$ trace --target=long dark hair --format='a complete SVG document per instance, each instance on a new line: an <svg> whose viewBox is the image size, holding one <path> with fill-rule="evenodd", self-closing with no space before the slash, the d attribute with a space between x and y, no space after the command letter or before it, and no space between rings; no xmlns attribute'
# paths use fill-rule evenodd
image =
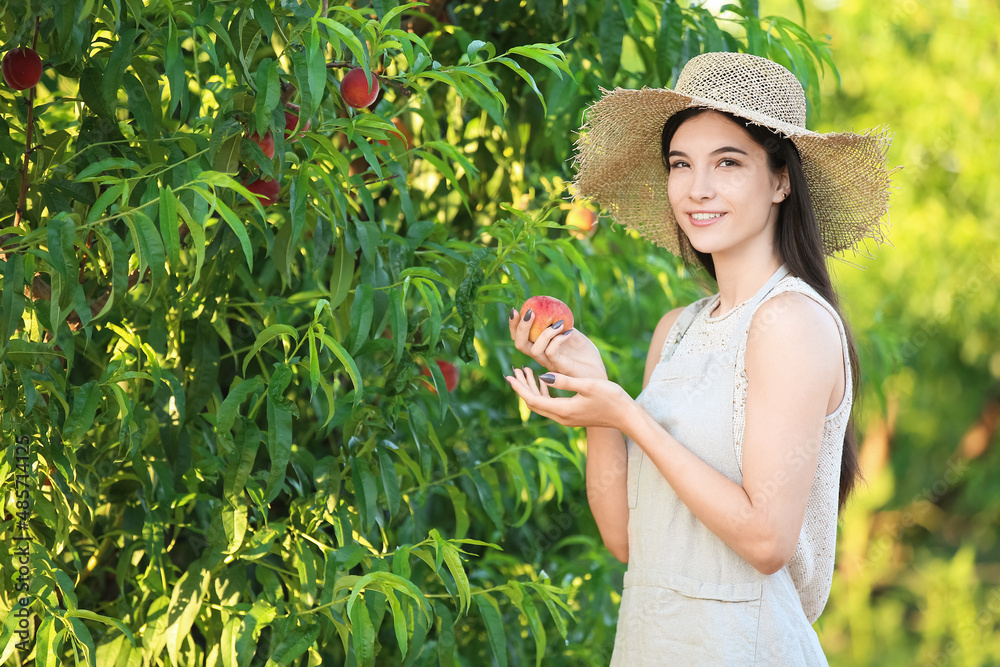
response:
<svg viewBox="0 0 1000 667"><path fill-rule="evenodd" d="M858 355L850 327L840 310L839 299L833 287L828 271L819 228L798 152L792 141L774 133L765 127L751 123L726 112L717 112L744 128L753 140L767 151L769 169L774 175L787 166L791 193L780 205L776 228L776 245L783 261L791 274L800 278L809 285L831 305L844 323L852 375L853 402L843 444L839 491L839 509L843 507L860 476L855 418L860 386L860 373ZM666 122L662 132L661 147L664 164L669 172L670 166L667 157L672 139L677 130L685 121L709 110L704 108L690 108L677 113ZM716 280L715 266L711 254L692 249L695 256L712 278ZM683 233L678 224L678 235Z"/></svg>

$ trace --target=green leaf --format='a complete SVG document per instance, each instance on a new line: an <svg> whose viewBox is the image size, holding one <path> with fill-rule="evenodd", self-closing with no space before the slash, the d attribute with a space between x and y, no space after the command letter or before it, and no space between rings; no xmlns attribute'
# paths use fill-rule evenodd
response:
<svg viewBox="0 0 1000 667"><path fill-rule="evenodd" d="M280 99L280 83L278 71L279 62L266 58L259 64L256 74L257 92L256 103L254 109L256 130L262 137L269 127L272 109L278 106Z"/></svg>
<svg viewBox="0 0 1000 667"><path fill-rule="evenodd" d="M352 337L351 354L357 354L364 342L368 340L374 312L374 300L372 286L366 282L356 286L354 300L351 307L351 333Z"/></svg>
<svg viewBox="0 0 1000 667"><path fill-rule="evenodd" d="M316 340L316 336L312 327L307 332L308 338L309 360L310 358L309 368L311 391L314 394L321 378L319 364L319 358Z"/></svg>
<svg viewBox="0 0 1000 667"><path fill-rule="evenodd" d="M75 609L67 611L63 616L67 618L81 618L102 623L106 625L114 627L121 631L129 641L133 647L136 646L135 638L129 628L120 620L112 617L104 616L88 610Z"/></svg>
<svg viewBox="0 0 1000 667"><path fill-rule="evenodd" d="M72 218L67 215L58 215L49 221L46 230L46 238L49 250L49 257L51 261L51 268L66 281L76 281L78 268L76 252L74 248L74 244L76 233L75 226Z"/></svg>
<svg viewBox="0 0 1000 667"><path fill-rule="evenodd" d="M441 626L438 635L438 643L437 647L438 659L438 664L442 667L449 667L454 664L455 660L456 641L454 625L454 621L451 612L444 604L437 602L434 606L435 612L439 620Z"/></svg>
<svg viewBox="0 0 1000 667"><path fill-rule="evenodd" d="M79 649L83 652L85 663L93 667L97 667L96 660L96 650L92 635L87 627L78 619L70 617L68 627L70 635L75 639L75 643Z"/></svg>
<svg viewBox="0 0 1000 667"><path fill-rule="evenodd" d="M309 616L299 616L307 624L297 626L282 639L275 647L265 667L276 667L280 665L291 665L312 646L317 642L322 626L318 623L308 623Z"/></svg>
<svg viewBox="0 0 1000 667"><path fill-rule="evenodd" d="M86 220L87 224L93 223L99 220L111 205L120 198L125 188L125 184L120 182L112 185L101 194L88 212Z"/></svg>
<svg viewBox="0 0 1000 667"><path fill-rule="evenodd" d="M235 447L227 467L224 478L224 494L231 503L235 503L235 499L242 495L253 468L261 440L261 433L258 427L251 421L241 419L242 428L238 430L234 442Z"/></svg>
<svg viewBox="0 0 1000 667"><path fill-rule="evenodd" d="M473 468L467 472L475 485L484 508L497 529L502 532L504 528L503 525L503 511L502 506L498 499L499 493L499 489L495 487L498 483L495 477L495 472L492 476L492 484L485 478L482 469L478 468Z"/></svg>
<svg viewBox="0 0 1000 667"><path fill-rule="evenodd" d="M360 371L351 355L335 340L327 334L321 334L321 339L326 346L338 359L343 365L350 376L355 388L355 397L354 401L355 405L359 404L362 400L364 394Z"/></svg>
<svg viewBox="0 0 1000 667"><path fill-rule="evenodd" d="M474 597L486 627L488 642L498 663L499 667L507 667L506 637L501 614L495 599L487 593L479 592Z"/></svg>
<svg viewBox="0 0 1000 667"><path fill-rule="evenodd" d="M111 54L105 65L102 80L102 91L106 106L112 110L116 108L118 91L122 88L123 77L126 69L132 61L133 46L139 30L135 28L129 28L117 35Z"/></svg>
<svg viewBox="0 0 1000 667"><path fill-rule="evenodd" d="M180 650L187 638L201 607L203 598L211 578L211 573L207 568L201 569L201 563L196 560L175 584L168 609L168 623L165 633L166 644L172 664L179 664Z"/></svg>
<svg viewBox="0 0 1000 667"><path fill-rule="evenodd" d="M228 225L236 235L244 252L248 268L252 273L253 269L253 252L248 234L247 235L246 226L222 200L210 195L199 188L192 188L200 191L208 202L218 210Z"/></svg>
<svg viewBox="0 0 1000 667"><path fill-rule="evenodd" d="M20 254L11 254L7 256L6 265L3 270L3 290L0 299L0 333L4 350L7 346L10 338L14 335L15 329L20 328L26 301L23 291L25 282L24 277L24 262ZM0 360L4 355L0 353Z"/></svg>
<svg viewBox="0 0 1000 667"><path fill-rule="evenodd" d="M354 484L355 496L359 508L359 512L362 522L362 528L366 533L370 531L375 521L375 516L377 509L377 490L375 480L366 459L350 456L350 464L352 473L351 477Z"/></svg>
<svg viewBox="0 0 1000 667"><path fill-rule="evenodd" d="M218 436L231 431L238 415L238 408L247 398L257 391L264 381L258 375L241 382L231 389L217 411L215 423L215 431Z"/></svg>
<svg viewBox="0 0 1000 667"><path fill-rule="evenodd" d="M150 297L156 294L167 278L166 271L166 259L164 247L160 234L150 218L140 211L136 209L125 218L134 218L134 228L142 250L142 255L146 258L151 275L150 285L142 304L147 303ZM140 271L140 279L144 278L144 272Z"/></svg>
<svg viewBox="0 0 1000 667"><path fill-rule="evenodd" d="M125 72L123 81L128 101L128 107L141 131L148 137L155 137L156 133L154 117L150 101L142 84L132 72Z"/></svg>
<svg viewBox="0 0 1000 667"><path fill-rule="evenodd" d="M674 74L679 68L684 25L681 7L675 0L664 0L660 21L660 29L655 39L656 67L661 85L665 87L673 84Z"/></svg>
<svg viewBox="0 0 1000 667"><path fill-rule="evenodd" d="M443 561L449 571L454 578L459 595L459 613L466 613L470 607L471 603L471 589L466 572L457 548L449 542L440 539L440 547Z"/></svg>
<svg viewBox="0 0 1000 667"><path fill-rule="evenodd" d="M39 627L35 638L36 656L36 667L59 667L59 658L62 654L64 641L66 632L65 628L55 630L55 620L53 616L46 616L42 621Z"/></svg>
<svg viewBox="0 0 1000 667"><path fill-rule="evenodd" d="M385 449L379 448L377 452L379 460L381 478L385 492L391 517L397 513L400 505L401 500L398 476L394 465L388 453Z"/></svg>
<svg viewBox="0 0 1000 667"><path fill-rule="evenodd" d="M393 337L394 345L394 361L398 362L402 357L406 342L408 333L407 328L407 319L405 307L405 294L403 289L394 290L389 294L390 310L390 325Z"/></svg>
<svg viewBox="0 0 1000 667"><path fill-rule="evenodd" d="M336 34L350 50L359 66L364 65L366 74L367 75L371 74L365 58L365 48L355 35L346 26L329 18L321 17L315 20L326 26Z"/></svg>
<svg viewBox="0 0 1000 667"><path fill-rule="evenodd" d="M604 69L604 77L605 85L609 86L614 79L620 64L623 40L627 30L626 21L617 2L605 2L601 18L598 39L598 49Z"/></svg>
<svg viewBox="0 0 1000 667"><path fill-rule="evenodd" d="M196 255L194 276L191 280L189 291L197 285L205 259L205 255L206 239L204 227L193 219L186 206L182 202L177 201L177 210L187 226L192 240L192 247Z"/></svg>
<svg viewBox="0 0 1000 667"><path fill-rule="evenodd" d="M470 524L469 514L467 508L467 495L454 485L448 484L445 487L452 501L455 517L455 529L454 534L456 538L463 538L467 535Z"/></svg>
<svg viewBox="0 0 1000 667"><path fill-rule="evenodd" d="M229 553L236 553L243 544L248 525L248 510L249 502L245 494L241 493L231 499L232 505L222 508L222 521L229 547Z"/></svg>
<svg viewBox="0 0 1000 667"><path fill-rule="evenodd" d="M175 273L180 262L180 250L179 219L176 206L176 199L170 186L159 188L159 215L160 231L170 263Z"/></svg>
<svg viewBox="0 0 1000 667"><path fill-rule="evenodd" d="M350 290L353 278L355 258L353 254L347 251L345 235L340 234L333 264L333 269L330 280L329 293L330 309L335 310L343 302Z"/></svg>
<svg viewBox="0 0 1000 667"><path fill-rule="evenodd" d="M275 28L275 24L273 14L268 0L253 0L253 5L254 16L260 25L269 42Z"/></svg>
<svg viewBox="0 0 1000 667"><path fill-rule="evenodd" d="M370 667L374 665L374 653L375 631L369 616L367 605L363 602L351 607L349 615L356 659L359 666L364 667Z"/></svg>
<svg viewBox="0 0 1000 667"><path fill-rule="evenodd" d="M134 161L124 158L107 158L88 165L86 168L79 172L74 180L78 182L82 182L86 180L95 178L98 174L102 174L106 171L112 169L126 169L135 170L139 169L139 165Z"/></svg>
<svg viewBox="0 0 1000 667"><path fill-rule="evenodd" d="M245 358L242 367L242 371L245 377L249 363L260 350L270 341L279 336L290 336L298 342L298 331L293 327L283 324L275 324L266 328L258 334L254 343L250 351Z"/></svg>
<svg viewBox="0 0 1000 667"><path fill-rule="evenodd" d="M101 403L102 393L99 388L96 380L90 380L78 388L73 395L73 406L63 425L62 434L64 441L71 447L77 447L93 426L97 410Z"/></svg>
<svg viewBox="0 0 1000 667"><path fill-rule="evenodd" d="M277 395L284 390L291 378L291 369L283 364L279 369L281 373L277 372L272 376L267 398L268 448L271 459L271 466L265 487L265 502L271 503L281 491L285 479L292 446L292 412L286 407L287 399Z"/></svg>

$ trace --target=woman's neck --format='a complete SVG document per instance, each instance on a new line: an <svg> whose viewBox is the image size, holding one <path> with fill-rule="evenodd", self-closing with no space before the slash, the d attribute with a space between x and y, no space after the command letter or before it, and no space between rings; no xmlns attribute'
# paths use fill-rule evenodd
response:
<svg viewBox="0 0 1000 667"><path fill-rule="evenodd" d="M719 287L719 302L714 312L709 315L715 317L726 314L736 306L753 297L770 277L779 269L783 262L776 251L772 254L758 254L736 258L726 258L713 255L717 282Z"/></svg>

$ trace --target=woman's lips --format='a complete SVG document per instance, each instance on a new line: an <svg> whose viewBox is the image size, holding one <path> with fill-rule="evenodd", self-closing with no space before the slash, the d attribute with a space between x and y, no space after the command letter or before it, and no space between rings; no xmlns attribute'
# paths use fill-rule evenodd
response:
<svg viewBox="0 0 1000 667"><path fill-rule="evenodd" d="M688 216L691 224L697 227L705 227L715 223L723 217L726 213L718 212L700 212L696 213L689 213Z"/></svg>

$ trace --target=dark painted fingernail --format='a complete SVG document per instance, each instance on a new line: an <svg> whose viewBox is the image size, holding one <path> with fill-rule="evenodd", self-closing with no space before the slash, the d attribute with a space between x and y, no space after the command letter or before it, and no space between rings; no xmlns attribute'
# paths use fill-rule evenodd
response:
<svg viewBox="0 0 1000 667"><path fill-rule="evenodd" d="M545 373L539 377L540 380L548 384L552 384L556 380L555 376L551 373Z"/></svg>
<svg viewBox="0 0 1000 667"><path fill-rule="evenodd" d="M563 324L565 320L559 320L551 325L551 328L555 329L559 329Z"/></svg>
<svg viewBox="0 0 1000 667"><path fill-rule="evenodd" d="M525 314L523 318L524 321L528 321L532 318L533 309L529 309Z"/></svg>
<svg viewBox="0 0 1000 667"><path fill-rule="evenodd" d="M573 330L574 329L571 329L559 335L566 336L567 336L571 334Z"/></svg>
<svg viewBox="0 0 1000 667"><path fill-rule="evenodd" d="M516 311L515 310L512 306L509 317L509 319L513 320Z"/></svg>

